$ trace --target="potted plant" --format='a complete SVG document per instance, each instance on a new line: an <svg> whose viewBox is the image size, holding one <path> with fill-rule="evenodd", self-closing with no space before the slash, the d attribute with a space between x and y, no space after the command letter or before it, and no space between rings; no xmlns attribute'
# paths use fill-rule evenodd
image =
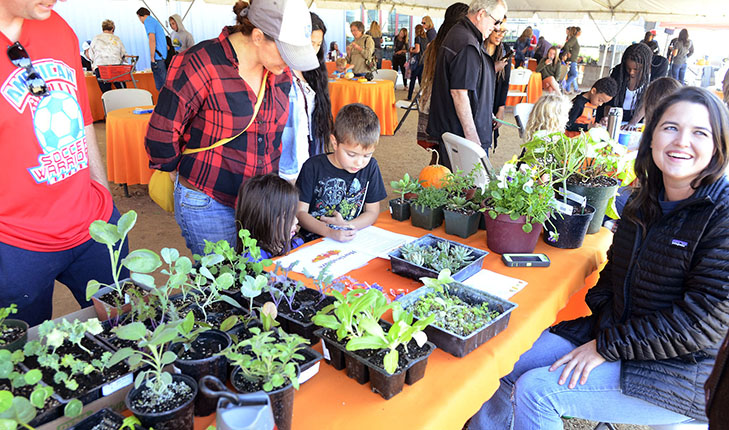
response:
<svg viewBox="0 0 729 430"><path fill-rule="evenodd" d="M14 319L8 319L9 315L17 313L17 304L10 304L8 307L0 308L0 349L14 351L22 347L27 340L28 325L25 321Z"/></svg>
<svg viewBox="0 0 729 430"><path fill-rule="evenodd" d="M398 221L403 221L410 218L410 202L406 199L406 195L412 193L417 193L421 187L417 182L412 181L408 173L405 173L402 179L398 181L391 181L391 186L393 190L399 193L400 197L389 201L389 207L392 218Z"/></svg>
<svg viewBox="0 0 729 430"><path fill-rule="evenodd" d="M417 198L411 204L411 221L413 226L419 227L430 230L440 226L443 221L443 208L447 200L447 193L443 188L429 187L425 187L419 191Z"/></svg>
<svg viewBox="0 0 729 430"><path fill-rule="evenodd" d="M456 235L463 238L466 238L476 233L482 215L477 204L461 196L457 196L449 198L444 210L445 230L447 234Z"/></svg>
<svg viewBox="0 0 729 430"><path fill-rule="evenodd" d="M462 281L470 277L481 269L484 258L488 252L474 248L428 234L393 251L389 255L393 273L414 279L418 279L423 276L430 276L434 277L443 269L450 269L457 280Z"/></svg>
<svg viewBox="0 0 729 430"><path fill-rule="evenodd" d="M507 327L511 311L518 305L456 282L450 275L450 271L446 269L440 272L437 279L424 277L420 279L425 285L398 299L404 309L413 312L416 319L434 318L424 330L433 343L445 351L457 357L463 357Z"/></svg>
<svg viewBox="0 0 729 430"><path fill-rule="evenodd" d="M290 430L293 410L293 390L299 388L298 373L298 368L295 360L304 358L299 352L303 350L308 342L300 336L283 332L262 331L259 327L250 328L253 336L229 347L219 354L225 356L235 368L231 374L231 382L236 390L242 393L251 393L261 391L265 391L270 398L275 422L278 429L283 430Z"/></svg>
<svg viewBox="0 0 729 430"><path fill-rule="evenodd" d="M538 171L537 176L548 181L558 190L555 205L555 210L549 218L545 226L547 233L543 237L547 244L560 248L579 248L582 244L583 240L594 214L594 208L586 203L585 197L568 191L568 179L577 173L585 163L585 154L584 147L579 139L572 139L560 132L555 133L537 132L531 141L521 146L526 149L522 161L534 166Z"/></svg>
<svg viewBox="0 0 729 430"><path fill-rule="evenodd" d="M108 285L103 284L95 280L90 280L87 285L86 294L86 300L92 300L99 319L104 320L119 314L128 312L131 306L128 298L125 294L127 288L134 287L128 279L120 280L121 271L123 266L133 272L144 273L150 273L156 270L161 264L159 257L152 251L145 249L133 250L125 258L120 259L121 250L128 234L136 222L137 216L136 212L132 210L122 215L118 221L117 226L101 220L93 221L89 228L90 235L95 241L106 245L110 256L113 283Z"/></svg>
<svg viewBox="0 0 729 430"><path fill-rule="evenodd" d="M529 253L533 252L543 224L552 211L553 190L550 184L540 181L536 174L536 170L523 163L518 169L514 159L504 164L496 178L488 183L486 191L488 198L485 218L487 233L487 247L498 254L511 253Z"/></svg>
<svg viewBox="0 0 729 430"><path fill-rule="evenodd" d="M127 360L132 368L146 367L140 370L134 381L134 388L130 390L125 399L126 406L141 422L144 427L159 430L193 430L194 402L198 389L196 381L189 376L181 374L172 375L164 370L164 367L175 362L177 355L168 349L170 344L184 339L181 333L184 332L183 320L159 324L154 331L150 330L141 322L135 322L115 328L117 335L122 339L138 342L139 350L123 348L114 353L109 361L111 365Z"/></svg>

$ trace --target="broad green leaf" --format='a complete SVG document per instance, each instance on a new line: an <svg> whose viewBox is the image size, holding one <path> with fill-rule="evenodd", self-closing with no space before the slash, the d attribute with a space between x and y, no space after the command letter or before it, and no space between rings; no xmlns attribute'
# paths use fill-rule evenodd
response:
<svg viewBox="0 0 729 430"><path fill-rule="evenodd" d="M231 273L225 273L217 277L216 282L221 289L226 290L232 286L234 282L235 278L234 277Z"/></svg>
<svg viewBox="0 0 729 430"><path fill-rule="evenodd" d="M6 360L0 361L0 379L7 379L14 369L14 366L12 362L8 359Z"/></svg>
<svg viewBox="0 0 729 430"><path fill-rule="evenodd" d="M355 338L348 341L346 345L346 349L350 351L354 351L364 349L379 349L385 347L386 345L385 341L381 338L374 336L366 335L359 338Z"/></svg>
<svg viewBox="0 0 729 430"><path fill-rule="evenodd" d="M38 409L42 409L45 403L49 396L49 393L42 387L38 387L34 389L29 398L32 405Z"/></svg>
<svg viewBox="0 0 729 430"><path fill-rule="evenodd" d="M0 393L0 412L3 412L7 410L12 406L13 396L11 392L7 390L1 390Z"/></svg>
<svg viewBox="0 0 729 430"><path fill-rule="evenodd" d="M221 323L220 328L221 331L226 331L226 332L232 328L238 323L239 319L237 315L231 315L231 316L227 318Z"/></svg>
<svg viewBox="0 0 729 430"><path fill-rule="evenodd" d="M32 369L27 372L24 376L24 379L27 385L34 385L38 383L42 378L42 372L38 369Z"/></svg>
<svg viewBox="0 0 729 430"><path fill-rule="evenodd" d="M199 273L201 274L206 278L210 280L214 280L215 279L213 275L210 271L206 266L202 266L201 268L200 266Z"/></svg>
<svg viewBox="0 0 729 430"><path fill-rule="evenodd" d="M117 227L100 220L96 220L91 223L89 228L90 236L97 242L113 247L121 238L117 230Z"/></svg>
<svg viewBox="0 0 729 430"><path fill-rule="evenodd" d="M186 274L190 272L192 268L192 264L191 260L187 257L184 256L179 258L176 262L174 267L176 272Z"/></svg>
<svg viewBox="0 0 729 430"><path fill-rule="evenodd" d="M374 336L380 337L384 337L385 334L382 328L377 321L367 318L359 320L360 327L368 333Z"/></svg>
<svg viewBox="0 0 729 430"><path fill-rule="evenodd" d="M131 368L135 368L140 364L143 357L141 354L134 354L129 357L128 363L130 367Z"/></svg>
<svg viewBox="0 0 729 430"><path fill-rule="evenodd" d="M130 277L135 282L142 285L152 288L156 288L155 282L155 278L151 275L133 272Z"/></svg>
<svg viewBox="0 0 729 430"><path fill-rule="evenodd" d="M189 311L181 321L179 328L181 333L190 333L194 327L195 320L193 311Z"/></svg>
<svg viewBox="0 0 729 430"><path fill-rule="evenodd" d="M337 330L340 326L340 324L336 317L332 315L325 315L317 314L312 318L312 322L317 325L334 330Z"/></svg>
<svg viewBox="0 0 729 430"><path fill-rule="evenodd" d="M171 374L167 372L163 372L161 375L161 379L162 383L166 386L172 383L172 376Z"/></svg>
<svg viewBox="0 0 729 430"><path fill-rule="evenodd" d="M388 373L393 374L397 370L399 355L397 350L393 349L384 356L383 361L383 366Z"/></svg>
<svg viewBox="0 0 729 430"><path fill-rule="evenodd" d="M146 375L150 372L146 371L142 371L136 375L134 385L135 388L139 388L144 382L146 378Z"/></svg>
<svg viewBox="0 0 729 430"><path fill-rule="evenodd" d="M17 430L17 423L15 420L11 419L4 418L0 418L0 430Z"/></svg>
<svg viewBox="0 0 729 430"><path fill-rule="evenodd" d="M177 249L171 248L162 248L160 254L165 263L169 265L176 261L179 257L179 252Z"/></svg>
<svg viewBox="0 0 729 430"><path fill-rule="evenodd" d="M174 352L170 351L165 351L165 353L163 354L161 359L162 365L165 365L173 363L177 358L177 356Z"/></svg>
<svg viewBox="0 0 729 430"><path fill-rule="evenodd" d="M122 348L115 352L110 359L106 367L111 367L133 355L136 352L130 348ZM141 358L141 355L137 354L140 358ZM131 359L130 362L131 365Z"/></svg>
<svg viewBox="0 0 729 430"><path fill-rule="evenodd" d="M29 400L23 397L13 397L13 408L15 412L17 419L20 423L27 423L34 419L36 415L36 409Z"/></svg>
<svg viewBox="0 0 729 430"><path fill-rule="evenodd" d="M76 399L72 399L64 408L64 416L69 417L75 417L80 415L83 409L83 404L80 400Z"/></svg>
<svg viewBox="0 0 729 430"><path fill-rule="evenodd" d="M116 331L117 335L120 339L129 340L135 341L144 338L147 332L146 326L141 322L134 322L127 325L119 326Z"/></svg>
<svg viewBox="0 0 729 430"><path fill-rule="evenodd" d="M131 252L122 260L122 264L132 272L145 273L149 273L153 272L160 267L162 263L158 255L153 251L146 249L138 249Z"/></svg>
<svg viewBox="0 0 729 430"><path fill-rule="evenodd" d="M98 281L94 280L89 280L87 284L86 293L86 297L87 301L90 300L93 295L97 293L101 286L101 285Z"/></svg>
<svg viewBox="0 0 729 430"><path fill-rule="evenodd" d="M176 327L167 327L160 332L156 331L152 338L149 341L151 345L162 345L172 341L178 337L178 332Z"/></svg>
<svg viewBox="0 0 729 430"><path fill-rule="evenodd" d="M134 226L136 222L137 218L137 214L134 210L130 210L122 215L118 221L116 229L118 234L121 239L127 236L129 232Z"/></svg>

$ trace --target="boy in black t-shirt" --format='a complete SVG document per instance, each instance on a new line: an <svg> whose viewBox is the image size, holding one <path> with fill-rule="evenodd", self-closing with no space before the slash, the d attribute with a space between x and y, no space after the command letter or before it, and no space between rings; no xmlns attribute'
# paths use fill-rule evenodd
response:
<svg viewBox="0 0 729 430"><path fill-rule="evenodd" d="M596 81L588 92L584 92L576 96L572 101L572 107L568 114L569 118L566 127L565 134L570 137L574 137L580 134L581 131L587 131L595 125L595 110L600 106L610 101L617 93L618 88L617 83L612 77L606 77Z"/></svg>
<svg viewBox="0 0 729 430"><path fill-rule="evenodd" d="M337 115L334 127L334 133L331 137L334 152L315 156L307 160L303 165L296 183L300 195L297 210L297 217L302 228L302 235L306 241L322 236L329 237L339 241L348 241L353 239L358 231L373 224L379 215L379 202L386 197L386 191L377 162L372 155L379 140L380 130L379 120L372 109L362 104L357 103L344 106Z"/></svg>

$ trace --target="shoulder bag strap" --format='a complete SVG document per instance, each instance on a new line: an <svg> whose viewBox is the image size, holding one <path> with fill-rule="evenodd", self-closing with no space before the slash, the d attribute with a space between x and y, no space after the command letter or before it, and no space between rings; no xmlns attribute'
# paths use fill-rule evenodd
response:
<svg viewBox="0 0 729 430"><path fill-rule="evenodd" d="M232 137L222 139L207 147L201 148L187 149L183 151L183 154L189 154L201 152L215 148L224 145L240 136L241 135L246 132L255 119L260 109L264 98L266 85L269 72L267 69L262 80L261 86L257 95L257 100L254 109L254 111L248 124L240 133Z"/></svg>

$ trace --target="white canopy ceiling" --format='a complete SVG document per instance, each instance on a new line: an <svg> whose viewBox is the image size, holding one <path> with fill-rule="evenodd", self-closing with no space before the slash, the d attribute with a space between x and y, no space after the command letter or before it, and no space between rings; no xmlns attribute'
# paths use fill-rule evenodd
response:
<svg viewBox="0 0 729 430"><path fill-rule="evenodd" d="M627 21L637 18L642 18L647 21L664 21L688 23L692 22L709 23L729 23L729 0L703 0L699 1L681 0L506 0L509 10L508 15L512 17L522 17L531 18L536 13L539 18L582 18L586 14L595 20L608 20ZM402 14L441 16L447 6L454 2L449 0L366 0L362 1L342 0L306 0L310 5L315 3L318 8L341 9L356 9L363 5L366 9L383 9L388 11L394 7L397 12ZM203 0L209 3L233 4L236 0Z"/></svg>

